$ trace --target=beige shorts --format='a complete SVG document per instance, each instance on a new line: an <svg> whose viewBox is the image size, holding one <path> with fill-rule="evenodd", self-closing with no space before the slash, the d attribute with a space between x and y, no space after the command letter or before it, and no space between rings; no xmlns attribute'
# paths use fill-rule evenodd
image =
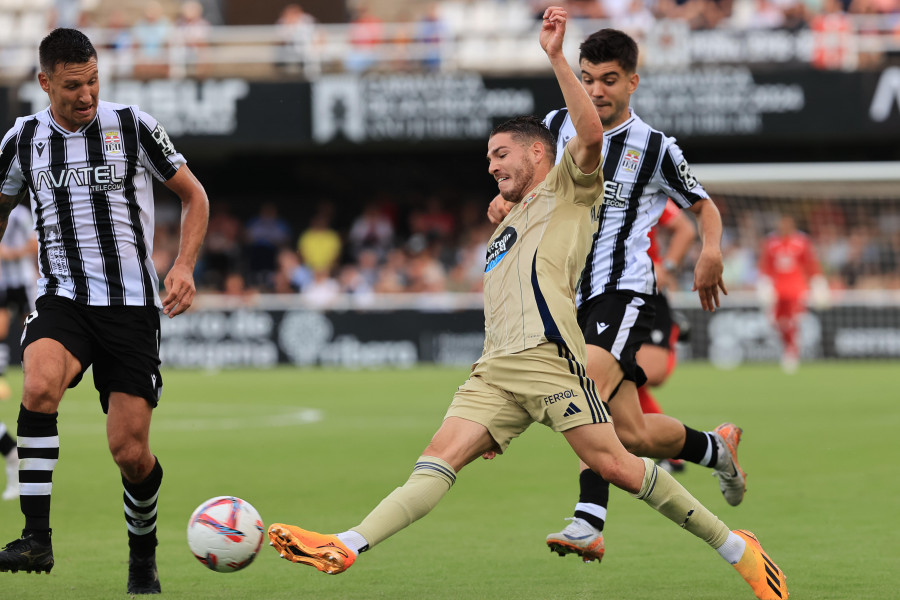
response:
<svg viewBox="0 0 900 600"><path fill-rule="evenodd" d="M445 417L458 417L485 425L501 452L533 422L539 422L558 432L582 425L612 421L607 406L600 399L592 380L587 377L584 365L577 361L564 345L545 343L537 347L514 354L490 358L477 364L467 380L457 391Z"/></svg>

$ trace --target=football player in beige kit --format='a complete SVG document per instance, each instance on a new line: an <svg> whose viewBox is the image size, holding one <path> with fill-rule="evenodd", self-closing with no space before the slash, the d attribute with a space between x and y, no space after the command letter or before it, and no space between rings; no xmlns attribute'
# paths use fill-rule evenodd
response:
<svg viewBox="0 0 900 600"><path fill-rule="evenodd" d="M431 511L453 484L460 469L480 456L500 453L533 422L540 422L563 434L578 456L592 469L712 546L741 573L759 598L788 598L784 577L748 531L732 531L654 462L626 452L609 421L608 411L585 372L586 346L576 318L575 291L589 248L602 195L601 156L604 132L595 108L561 52L567 15L563 8L551 7L544 12L540 41L552 65L577 132L559 165L555 166L555 139L536 117L517 117L495 128L488 141L489 172L497 181L501 195L516 204L497 228L489 242L484 278L485 348L468 379L456 393L444 421L417 462L408 481L388 495L359 525L337 535L326 535L279 523L269 526L269 539L284 558L332 574L345 571L359 555Z"/></svg>

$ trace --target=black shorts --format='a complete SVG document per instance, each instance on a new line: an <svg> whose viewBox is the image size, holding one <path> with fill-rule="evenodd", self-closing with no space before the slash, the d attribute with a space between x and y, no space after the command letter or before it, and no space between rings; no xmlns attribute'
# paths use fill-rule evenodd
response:
<svg viewBox="0 0 900 600"><path fill-rule="evenodd" d="M25 313L31 311L31 304L26 287L13 287L11 288L4 288L0 289L0 308L5 308L14 312Z"/></svg>
<svg viewBox="0 0 900 600"><path fill-rule="evenodd" d="M110 392L120 392L145 398L152 408L157 406L162 388L159 353L160 317L157 307L125 306L108 307L84 305L63 297L45 295L36 300L36 310L26 318L21 345L23 350L32 342L45 338L57 340L81 362L81 371L68 385L73 388L80 382L85 371L92 365L94 384L100 395L100 402L105 414L108 410Z"/></svg>
<svg viewBox="0 0 900 600"><path fill-rule="evenodd" d="M636 361L636 354L641 345L649 340L651 327L654 317L654 309L649 295L625 291L603 293L590 299L578 309L578 320L587 344L600 347L610 352L620 364L626 380L634 381L638 388L646 382L646 376Z"/></svg>
<svg viewBox="0 0 900 600"><path fill-rule="evenodd" d="M677 327L673 319L672 312L666 296L663 293L651 296L650 302L653 306L655 310L655 316L647 343L664 348L669 351L674 351L678 336L677 331Z"/></svg>

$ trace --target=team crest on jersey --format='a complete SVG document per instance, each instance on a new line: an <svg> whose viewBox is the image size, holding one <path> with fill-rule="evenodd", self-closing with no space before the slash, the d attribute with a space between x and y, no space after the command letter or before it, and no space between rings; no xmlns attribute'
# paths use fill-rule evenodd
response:
<svg viewBox="0 0 900 600"><path fill-rule="evenodd" d="M121 154L123 149L120 131L109 131L104 133L104 143L106 154Z"/></svg>
<svg viewBox="0 0 900 600"><path fill-rule="evenodd" d="M630 172L635 172L639 164L641 153L640 151L631 149L632 150L627 150L621 164L623 170Z"/></svg>
<svg viewBox="0 0 900 600"><path fill-rule="evenodd" d="M487 250L485 274L497 266L516 242L517 240L517 232L513 227L509 226L497 237L492 241Z"/></svg>

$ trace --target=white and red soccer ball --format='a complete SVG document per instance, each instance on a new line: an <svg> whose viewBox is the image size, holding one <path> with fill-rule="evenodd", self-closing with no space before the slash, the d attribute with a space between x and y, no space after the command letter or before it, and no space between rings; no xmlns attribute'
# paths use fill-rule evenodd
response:
<svg viewBox="0 0 900 600"><path fill-rule="evenodd" d="M244 568L252 562L261 548L265 534L265 528L258 512L251 504L239 498L230 496L219 496L202 503L191 515L187 529L188 544L195 557L209 569L219 572L233 572Z"/></svg>

